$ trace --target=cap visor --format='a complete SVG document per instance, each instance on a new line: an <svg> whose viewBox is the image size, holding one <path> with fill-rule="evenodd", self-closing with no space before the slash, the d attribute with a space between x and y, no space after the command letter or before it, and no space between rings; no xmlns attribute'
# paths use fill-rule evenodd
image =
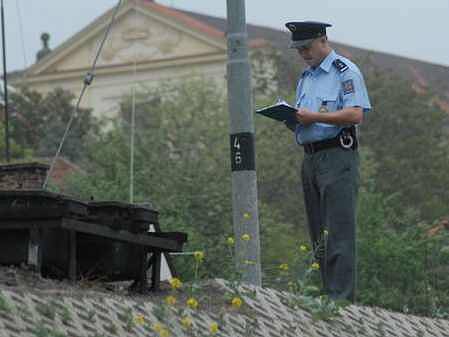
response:
<svg viewBox="0 0 449 337"><path fill-rule="evenodd" d="M304 46L312 42L315 39L308 39L306 40L290 41L289 48L299 48Z"/></svg>

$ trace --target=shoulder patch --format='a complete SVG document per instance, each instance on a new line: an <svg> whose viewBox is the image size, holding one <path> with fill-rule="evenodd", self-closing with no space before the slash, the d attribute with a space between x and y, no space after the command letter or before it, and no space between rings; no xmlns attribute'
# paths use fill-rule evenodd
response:
<svg viewBox="0 0 449 337"><path fill-rule="evenodd" d="M342 83L342 87L344 95L348 94L353 93L355 92L354 83L352 79L348 79L350 80L347 80Z"/></svg>
<svg viewBox="0 0 449 337"><path fill-rule="evenodd" d="M349 69L348 65L339 59L335 59L333 62L333 64L337 69L340 73L341 73Z"/></svg>

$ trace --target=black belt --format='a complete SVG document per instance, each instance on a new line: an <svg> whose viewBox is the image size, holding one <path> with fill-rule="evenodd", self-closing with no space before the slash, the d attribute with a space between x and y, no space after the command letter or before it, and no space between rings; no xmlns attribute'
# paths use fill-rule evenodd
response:
<svg viewBox="0 0 449 337"><path fill-rule="evenodd" d="M312 154L319 151L330 148L339 147L345 149L349 149L356 150L358 146L358 143L356 135L356 131L354 126L348 128L344 128L336 137L315 142L306 144L303 144L304 150L307 154Z"/></svg>

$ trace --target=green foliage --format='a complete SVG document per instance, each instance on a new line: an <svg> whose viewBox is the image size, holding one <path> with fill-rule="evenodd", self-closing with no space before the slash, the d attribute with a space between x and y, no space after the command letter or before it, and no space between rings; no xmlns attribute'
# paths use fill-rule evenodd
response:
<svg viewBox="0 0 449 337"><path fill-rule="evenodd" d="M64 305L61 309L62 310L61 315L61 320L63 323L64 324L69 324L70 321L72 321L72 315L68 307Z"/></svg>
<svg viewBox="0 0 449 337"><path fill-rule="evenodd" d="M0 312L4 312L9 313L13 310L11 305L5 296L0 292Z"/></svg>
<svg viewBox="0 0 449 337"><path fill-rule="evenodd" d="M371 102L374 108L368 115L361 128L361 142L371 150L377 165L377 170L373 178L376 183L376 190L386 195L395 195L395 199L391 201L399 213L406 213L411 209L418 212L422 218L431 221L449 213L449 194L446 188L449 183L449 174L447 168L449 164L449 149L447 140L448 134L445 126L449 120L447 114L432 104L432 94L418 95L412 88L410 83L372 71L366 75Z"/></svg>
<svg viewBox="0 0 449 337"><path fill-rule="evenodd" d="M281 80L279 77L280 73L280 66L281 54L279 50L271 47L266 48L259 48L251 51L250 56L251 64L252 86L253 91L257 97L269 97L278 93Z"/></svg>
<svg viewBox="0 0 449 337"><path fill-rule="evenodd" d="M27 149L17 144L14 139L10 136L9 143L10 141L10 158L14 160L16 160L19 158L23 159L27 159L31 157L32 153L31 149ZM2 158L0 162L6 162L6 156L5 152L6 148L5 131L5 127L3 122L0 122L0 158ZM11 128L10 131L11 133Z"/></svg>
<svg viewBox="0 0 449 337"><path fill-rule="evenodd" d="M37 326L30 332L36 337L65 337L67 336L63 333L54 329L53 329L43 326L42 322L41 324L37 324Z"/></svg>
<svg viewBox="0 0 449 337"><path fill-rule="evenodd" d="M343 308L350 303L346 301L336 301L323 294L319 287L320 269L321 267L315 258L319 253L327 249L328 232L324 231L320 242L314 251L305 244L298 245L292 252L294 253L293 262L291 265L285 264L278 265L276 282L278 282L277 288L288 290L286 297L285 304L289 306L294 310L301 308L309 312L314 320L330 320L340 315Z"/></svg>
<svg viewBox="0 0 449 337"><path fill-rule="evenodd" d="M331 320L341 315L342 309L349 304L348 303L340 302L331 300L326 296L315 297L311 296L298 297L297 302L298 306L311 313L312 319L317 320Z"/></svg>
<svg viewBox="0 0 449 337"><path fill-rule="evenodd" d="M202 277L225 277L229 270L224 270L226 252L225 237L232 232L231 205L231 178L229 159L228 113L222 92L212 85L205 86L202 81L192 81L182 84L167 84L138 94L136 109L135 176L135 202L151 201L155 207L161 211L161 222L166 230L186 231L190 236L185 251L205 250L207 254ZM70 192L85 199L129 200L129 142L130 132L129 125L131 106L130 98L125 98L121 107L122 121L100 136L97 142L91 143L86 161L91 164L87 167L89 174L71 178ZM281 170L271 180L262 178L261 187L261 200L267 199L267 205L261 217L262 232L267 233L262 243L271 249L263 249L269 256L282 249L273 245L279 223L283 222L286 230L284 243L294 241L288 234L296 231L294 226L283 218L297 219L294 215L294 206L279 201L266 185L279 188L279 194L288 199L288 192L294 189L294 173ZM270 124L261 128L260 156L266 155L265 165L269 168L275 168L278 160L296 160L284 152L280 152L267 146L271 143ZM189 267L178 263L182 276L189 281L193 276ZM286 207L291 211L285 216ZM279 211L270 210L279 206ZM288 138L284 136L284 142L288 142ZM144 100L147 104L138 104Z"/></svg>
<svg viewBox="0 0 449 337"><path fill-rule="evenodd" d="M286 264L290 266L298 266L298 257L297 255L299 247L297 244L299 238L306 240L303 230L287 222L282 222L280 212L273 207L262 204L259 210L260 215L261 241L261 256L262 262L263 282L265 286L270 286L279 287L279 265ZM285 281L284 287L288 284Z"/></svg>
<svg viewBox="0 0 449 337"><path fill-rule="evenodd" d="M305 211L302 199L302 191L299 182L299 172L303 155L302 149L295 143L293 133L282 124L271 120L261 116L255 116L256 132L256 156L258 180L258 189L259 199L266 205L275 210L283 223L293 224L297 228L304 224L305 220ZM259 107L274 103L271 101L262 100L257 102L256 106ZM291 96L281 95L291 102L294 102Z"/></svg>
<svg viewBox="0 0 449 337"><path fill-rule="evenodd" d="M428 226L422 223L416 223L416 220L399 217L391 206L389 199L378 193L370 191L365 191L360 199L358 248L359 258L359 288L358 301L363 304L385 307L393 310L423 314L431 316L438 314L442 316L448 312L449 304L447 266L448 261L443 248L449 244L449 233L431 237L428 233Z"/></svg>
<svg viewBox="0 0 449 337"><path fill-rule="evenodd" d="M51 157L55 154L63 135L69 120L75 109L73 102L75 97L70 93L61 89L56 89L45 95L25 89L11 94L11 109L14 113L11 118L11 132L12 138L21 150L21 158L28 156L26 150L32 149L34 155L40 157ZM62 155L70 159L75 161L79 160L85 151L87 145L92 137L98 133L99 127L90 110L80 109L76 115L69 134L63 148Z"/></svg>
<svg viewBox="0 0 449 337"><path fill-rule="evenodd" d="M222 243L225 233L231 232L230 178L227 126L228 117L224 103L224 98L218 89L212 86L205 87L200 81L181 86L167 83L153 90L138 95L138 101L151 100L149 104L137 104L136 115L135 172L135 190L134 201L139 202L151 201L154 206L161 211L161 222L165 230L186 231L189 235L188 251L209 249L207 254L217 259L207 259L205 262L208 275L222 275L220 265L225 247ZM88 155L88 175L74 178L71 184L73 194L86 198L121 200L125 201L129 200L129 158L130 154L129 141L130 131L128 121L132 103L129 98L123 102L121 113L125 122L116 124L113 128L102 135L97 142L91 144Z"/></svg>
<svg viewBox="0 0 449 337"><path fill-rule="evenodd" d="M134 329L136 325L134 321L133 313L131 308L128 308L124 311L122 320L124 324L125 322L125 327L126 331L130 332Z"/></svg>

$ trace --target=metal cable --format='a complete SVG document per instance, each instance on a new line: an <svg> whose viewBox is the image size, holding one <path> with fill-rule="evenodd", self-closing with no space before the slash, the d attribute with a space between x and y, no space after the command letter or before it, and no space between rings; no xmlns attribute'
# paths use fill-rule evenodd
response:
<svg viewBox="0 0 449 337"><path fill-rule="evenodd" d="M19 32L22 46L22 50L24 62L24 70L27 68L28 64L28 62L26 52L24 36L23 29L23 24L21 12L20 7L19 0L17 0L16 3L17 14L18 18L19 26ZM25 76L25 72L24 71L23 76Z"/></svg>
<svg viewBox="0 0 449 337"><path fill-rule="evenodd" d="M123 0L119 0L115 8L110 22L98 49L91 69L86 75L84 79L84 84L80 94L74 110L70 118L56 153L52 160L51 164L46 176L43 186L44 191L47 187L48 181L54 168L55 163L61 152L64 143L74 119L79 110L79 106L82 98L87 88L92 82L95 76L96 64L103 48L105 42L109 34L117 14Z"/></svg>
<svg viewBox="0 0 449 337"><path fill-rule="evenodd" d="M130 172L129 194L130 192L129 199L130 203L134 202L134 166L135 160L134 162L135 156L135 135L136 101L136 93L137 71L137 46L134 46L134 55L133 74L132 97L131 121L130 132ZM135 20L134 25L137 30L137 21L138 17L137 6L135 1L133 1L133 6L135 13Z"/></svg>

